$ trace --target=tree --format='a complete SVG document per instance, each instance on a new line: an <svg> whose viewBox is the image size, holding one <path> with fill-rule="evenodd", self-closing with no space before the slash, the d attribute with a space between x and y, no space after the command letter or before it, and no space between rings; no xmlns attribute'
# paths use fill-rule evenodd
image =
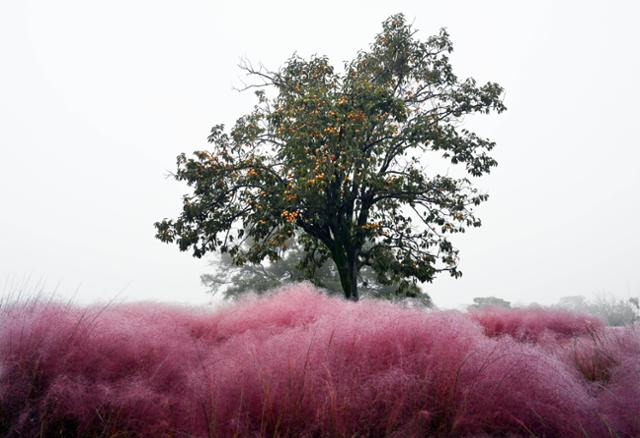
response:
<svg viewBox="0 0 640 438"><path fill-rule="evenodd" d="M260 294L289 282L310 281L317 286L323 288L331 293L341 292L340 280L334 265L331 260L327 260L315 270L314 275L310 277L300 269L300 263L304 257L304 250L293 237L286 251L277 261L264 263L247 263L241 266L234 265L233 260L227 252L210 264L215 268L213 273L201 275L201 281L209 290L213 294L222 293L226 299L233 299L247 292L254 292ZM377 298L406 301L422 306L431 307L432 303L431 298L416 285L412 288L400 291L399 284L383 285L377 282L374 272L368 267L364 267L360 272L361 285L358 290L362 295Z"/></svg>
<svg viewBox="0 0 640 438"><path fill-rule="evenodd" d="M512 307L510 302L500 298L492 296L487 297L477 297L473 299L474 304L468 306L468 310L475 310L489 307L498 308L503 308L508 309Z"/></svg>
<svg viewBox="0 0 640 438"><path fill-rule="evenodd" d="M222 125L214 126L209 137L211 150L178 155L175 178L192 186L193 192L184 196L182 212L176 220L166 219L156 223L156 237L165 242L175 242L182 251L191 249L196 258L214 250L229 254L236 265L277 259L297 229L305 255L299 266L310 273L330 258L336 267L345 298L358 300L358 273L368 266L381 284L399 283L401 289L409 289L418 282L430 281L441 271L459 278L458 255L448 236L482 224L472 210L488 198L473 187L469 178L487 174L497 163L489 154L495 143L459 126L465 114L503 112L502 88L494 82L479 86L473 78L461 80L453 73L448 57L453 47L446 30L421 42L402 14L388 18L368 51L361 51L337 73L326 57L314 56L307 60L294 55L276 72L243 63L242 68L256 81L245 88L255 90L258 102L250 113L238 119L228 134ZM464 178L428 171L422 159L426 153L435 153L454 165L464 165Z"/></svg>

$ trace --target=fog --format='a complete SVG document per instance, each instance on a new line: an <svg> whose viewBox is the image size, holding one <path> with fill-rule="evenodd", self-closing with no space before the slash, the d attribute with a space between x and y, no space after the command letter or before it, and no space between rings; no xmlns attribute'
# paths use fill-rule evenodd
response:
<svg viewBox="0 0 640 438"><path fill-rule="evenodd" d="M209 258L197 259L155 239L154 221L178 215L186 187L168 177L178 153L206 148L206 136L214 123L230 124L253 106L254 95L233 90L245 79L237 65L242 57L276 69L294 52L304 56L324 53L338 66L372 41L385 17L402 11L425 38L446 26L454 44L452 63L457 75L499 82L506 90L506 113L467 120L467 126L496 141L498 167L476 184L491 197L478 211L484 226L452 238L461 255L462 279L439 278L424 287L439 307L460 306L478 296L494 295L513 302L550 304L567 295L612 294L621 298L640 295L640 271L637 267L640 235L635 225L639 213L640 157L636 131L640 85L638 9L632 2L392 2L300 2L112 1L108 2L7 0L0 3L0 148L3 166L0 175L0 284L0 294L22 289L51 291L83 303L113 299L207 303L211 298L200 283L199 275L210 271Z"/></svg>

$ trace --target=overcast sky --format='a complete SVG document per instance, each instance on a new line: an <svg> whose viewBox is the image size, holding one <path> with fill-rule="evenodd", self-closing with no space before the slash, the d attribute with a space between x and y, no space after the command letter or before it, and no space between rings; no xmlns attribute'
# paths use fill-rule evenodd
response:
<svg viewBox="0 0 640 438"><path fill-rule="evenodd" d="M446 307L470 302L474 296L495 295L511 301L550 303L565 295L611 293L623 298L640 295L640 233L636 225L640 212L640 152L637 139L640 66L638 11L633 2L600 2L358 1L286 2L267 1L3 0L0 4L0 293L7 293L24 282L86 302L108 299L182 301L199 304L210 300L198 277L209 269L206 262L154 239L154 221L178 215L185 186L165 176L174 169L176 154L205 148L208 131L216 123L230 124L254 105L253 94L233 91L244 79L237 66L242 56L276 69L295 51L302 55L325 54L338 66L369 45L385 17L402 11L425 38L446 26L454 43L453 66L458 75L499 82L506 90L507 112L469 121L468 126L498 142L494 155L500 165L477 183L491 198L479 210L484 225L454 239L461 256L462 279L441 278L426 287L438 305Z"/></svg>

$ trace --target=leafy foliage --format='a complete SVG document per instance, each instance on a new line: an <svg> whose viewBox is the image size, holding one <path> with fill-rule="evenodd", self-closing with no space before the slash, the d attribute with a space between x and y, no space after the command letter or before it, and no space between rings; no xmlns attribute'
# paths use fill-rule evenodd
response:
<svg viewBox="0 0 640 438"><path fill-rule="evenodd" d="M368 51L362 51L338 73L324 56L315 56L308 60L293 55L278 72L243 64L244 70L259 82L246 87L255 88L258 101L252 112L238 119L228 134L222 125L214 126L209 137L212 150L178 155L175 178L193 187L193 193L185 196L180 217L155 223L159 240L176 243L182 251L190 249L197 258L211 251L228 252L235 265L278 259L296 230L303 231L299 240L306 254L299 267L311 273L329 259L335 263L346 298L358 299L358 273L368 266L381 284L399 284L402 290L411 288L417 282L431 281L439 271L459 277L458 254L448 236L482 224L472 210L488 197L473 187L469 179L428 172L422 159L427 152L434 152L455 165L462 165L470 176L482 176L498 163L488 154L495 143L458 126L463 116L476 113L502 112L505 108L501 100L502 88L494 82L478 85L474 79L460 80L453 72L448 57L453 48L446 30L423 41L416 39L415 32L400 13L388 18Z"/></svg>

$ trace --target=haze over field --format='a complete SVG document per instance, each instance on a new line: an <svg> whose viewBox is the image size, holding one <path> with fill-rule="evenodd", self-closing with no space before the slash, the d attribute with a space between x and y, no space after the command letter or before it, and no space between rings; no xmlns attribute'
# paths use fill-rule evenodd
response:
<svg viewBox="0 0 640 438"><path fill-rule="evenodd" d="M42 279L45 291L54 289L81 302L109 299L119 293L119 299L206 302L210 299L198 278L210 270L207 259L198 260L154 239L153 222L177 213L185 187L166 177L179 153L205 148L208 131L216 123L230 124L254 104L253 94L234 91L244 81L238 66L241 56L277 69L294 51L301 55L326 54L337 66L368 45L387 16L402 11L425 38L446 26L454 43L453 66L460 75L499 82L506 90L507 113L467 121L470 127L498 142L494 154L500 165L477 183L491 198L478 210L484 225L452 239L460 250L462 279L439 278L425 289L442 308L471 302L473 297L493 295L515 302L553 303L561 296L607 292L623 298L640 293L640 273L637 269L640 235L633 223L639 212L640 176L635 132L640 66L636 46L640 33L635 25L638 9L627 2L537 2L524 5L507 2L394 2L326 2L304 9L297 2L127 2L118 0L102 4L65 0L58 2L10 0L0 4L0 48L4 62L0 74L0 147L4 164L0 177L0 282L5 282L4 292L18 288L26 278L32 288Z"/></svg>

